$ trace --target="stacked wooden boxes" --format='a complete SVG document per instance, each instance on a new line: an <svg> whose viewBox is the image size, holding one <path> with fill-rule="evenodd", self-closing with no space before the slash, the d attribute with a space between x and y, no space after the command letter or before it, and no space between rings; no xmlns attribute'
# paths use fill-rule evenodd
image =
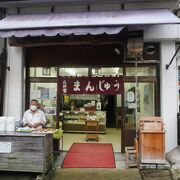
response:
<svg viewBox="0 0 180 180"><path fill-rule="evenodd" d="M165 134L164 125L161 118L159 117L144 117L140 119L139 132L139 152L140 162L143 163L157 164L161 164L165 163Z"/></svg>

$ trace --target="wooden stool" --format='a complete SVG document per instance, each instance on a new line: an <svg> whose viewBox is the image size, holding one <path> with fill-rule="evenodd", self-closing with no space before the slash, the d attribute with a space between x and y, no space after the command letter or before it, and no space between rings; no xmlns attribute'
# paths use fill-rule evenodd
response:
<svg viewBox="0 0 180 180"><path fill-rule="evenodd" d="M99 140L98 133L99 128L99 124L97 120L87 120L85 121L86 135L86 141L88 141L90 139L98 141ZM93 128L93 127L96 128L92 131L93 130L89 130L89 128Z"/></svg>
<svg viewBox="0 0 180 180"><path fill-rule="evenodd" d="M138 143L137 138L134 138L134 146L131 146L125 147L126 159L126 163L128 167L137 167L138 165Z"/></svg>

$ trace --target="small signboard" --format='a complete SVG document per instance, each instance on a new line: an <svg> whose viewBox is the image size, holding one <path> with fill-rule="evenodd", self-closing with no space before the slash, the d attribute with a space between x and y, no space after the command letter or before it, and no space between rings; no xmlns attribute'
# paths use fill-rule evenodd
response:
<svg viewBox="0 0 180 180"><path fill-rule="evenodd" d="M136 103L128 103L128 108L131 109L135 109L136 107Z"/></svg>
<svg viewBox="0 0 180 180"><path fill-rule="evenodd" d="M133 91L129 91L127 94L127 98L128 102L132 103L133 102L135 101L135 95Z"/></svg>
<svg viewBox="0 0 180 180"><path fill-rule="evenodd" d="M11 153L12 152L11 148L12 144L11 142L0 142L0 153Z"/></svg>

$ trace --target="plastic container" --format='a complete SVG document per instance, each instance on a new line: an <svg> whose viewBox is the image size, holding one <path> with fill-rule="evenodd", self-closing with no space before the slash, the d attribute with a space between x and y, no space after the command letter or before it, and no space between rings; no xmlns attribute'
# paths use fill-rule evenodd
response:
<svg viewBox="0 0 180 180"><path fill-rule="evenodd" d="M6 121L7 117L3 116L1 116L0 119L0 131L5 131L6 129Z"/></svg>
<svg viewBox="0 0 180 180"><path fill-rule="evenodd" d="M15 131L15 118L13 117L7 117L6 124L6 131Z"/></svg>

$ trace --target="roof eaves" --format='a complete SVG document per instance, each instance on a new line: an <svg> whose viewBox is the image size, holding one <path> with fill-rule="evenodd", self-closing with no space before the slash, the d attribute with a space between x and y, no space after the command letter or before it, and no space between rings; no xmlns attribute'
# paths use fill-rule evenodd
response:
<svg viewBox="0 0 180 180"><path fill-rule="evenodd" d="M95 0L1 0L0 3L0 7L18 7L32 5L54 5L61 4L78 3L83 3L87 4L96 3L113 3L117 2L122 3L139 2L157 2L158 0L97 0L99 1ZM167 0L159 0L161 2ZM174 0L175 2L177 1L175 0Z"/></svg>

